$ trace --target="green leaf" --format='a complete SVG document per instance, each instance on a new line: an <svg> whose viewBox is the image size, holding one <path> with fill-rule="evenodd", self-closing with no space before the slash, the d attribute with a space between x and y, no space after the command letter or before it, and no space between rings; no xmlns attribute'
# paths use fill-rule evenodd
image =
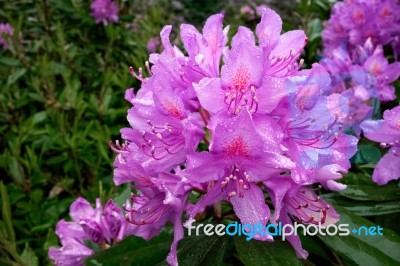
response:
<svg viewBox="0 0 400 266"><path fill-rule="evenodd" d="M400 189L393 182L383 186L379 186L372 181L370 177L364 174L360 173L356 174L350 173L342 179L342 183L347 185L347 189L338 192L345 197L357 200L367 201L368 200L377 201L400 200Z"/></svg>
<svg viewBox="0 0 400 266"><path fill-rule="evenodd" d="M21 257L22 261L26 264L25 265L33 266L37 266L39 265L37 256L35 254L33 250L26 244L22 254Z"/></svg>
<svg viewBox="0 0 400 266"><path fill-rule="evenodd" d="M303 249L309 252L310 256L317 256L318 258L318 262L323 259L325 262L329 262L327 264L328 266L331 259L330 251L317 236L305 236L301 233L297 235L299 235ZM310 263L310 261L306 260L308 261L303 261L303 264L307 265L308 264L304 262L306 262Z"/></svg>
<svg viewBox="0 0 400 266"><path fill-rule="evenodd" d="M370 145L360 145L359 144L357 153L353 156L352 161L354 163L359 163L363 164L368 163L376 163L380 160L381 156L381 153L379 149L374 146Z"/></svg>
<svg viewBox="0 0 400 266"><path fill-rule="evenodd" d="M197 266L206 265L223 265L223 261L226 249L230 240L228 236L224 235L224 236L213 235L209 236L203 235L197 236L187 237L180 241L178 248L178 259L179 265L199 265Z"/></svg>
<svg viewBox="0 0 400 266"><path fill-rule="evenodd" d="M302 261L298 259L295 252L291 246L288 242L277 241L271 242L266 242L254 240L246 241L244 237L235 236L234 241L237 251L244 264L250 266L268 265L269 266L278 265L276 266L289 265L302 265Z"/></svg>
<svg viewBox="0 0 400 266"><path fill-rule="evenodd" d="M34 190L29 193L29 197L31 198L34 203L35 204L39 204L42 199L43 195L43 191L39 189L36 189Z"/></svg>
<svg viewBox="0 0 400 266"><path fill-rule="evenodd" d="M15 266L15 264L11 261L8 259L6 259L0 258L0 265L5 266Z"/></svg>
<svg viewBox="0 0 400 266"><path fill-rule="evenodd" d="M119 206L122 206L125 202L126 204L126 200L129 199L130 195L131 195L131 191L132 191L129 185L127 185L123 191L119 195L114 198L114 202Z"/></svg>
<svg viewBox="0 0 400 266"><path fill-rule="evenodd" d="M52 228L51 227L48 231L48 232L45 243L43 245L43 249L47 252L50 248L51 247L57 246L59 241L58 242L58 238L54 232Z"/></svg>
<svg viewBox="0 0 400 266"><path fill-rule="evenodd" d="M171 238L167 233L163 233L158 236L148 241L143 240L142 238L130 236L114 246L108 249L95 254L95 255L88 257L85 261L86 265L92 265L96 266L100 265L109 266L119 265L123 266L128 265L152 265L164 261L170 249L171 243Z"/></svg>
<svg viewBox="0 0 400 266"><path fill-rule="evenodd" d="M14 180L17 184L21 184L24 182L25 176L22 168L17 158L13 156L14 157L10 157L10 159L9 170Z"/></svg>
<svg viewBox="0 0 400 266"><path fill-rule="evenodd" d="M46 112L44 111L40 112L39 112L34 115L33 114L32 120L32 124L34 125L43 121L47 118Z"/></svg>
<svg viewBox="0 0 400 266"><path fill-rule="evenodd" d="M15 242L15 235L13 227L13 226L10 203L7 191L5 186L1 180L0 185L0 193L1 199L2 205L1 203L2 213L2 217L5 224L5 226L7 233L7 237L10 242L14 244Z"/></svg>
<svg viewBox="0 0 400 266"><path fill-rule="evenodd" d="M26 73L26 69L22 68L17 70L8 77L8 79L7 84L10 85L14 83Z"/></svg>
<svg viewBox="0 0 400 266"><path fill-rule="evenodd" d="M171 237L166 233L162 233L161 235L147 242L140 238L131 236L124 240L120 243L111 248L96 254L86 259L86 265L146 265L165 264L165 260L170 249L171 245ZM226 249L229 244L229 240L227 236L216 236L218 235L208 236L203 235L197 236L187 237L181 240L177 250L179 265L223 265L223 261Z"/></svg>
<svg viewBox="0 0 400 266"><path fill-rule="evenodd" d="M0 63L7 66L18 66L20 63L20 61L14 59L9 57L0 57Z"/></svg>
<svg viewBox="0 0 400 266"><path fill-rule="evenodd" d="M382 230L383 235L367 235L363 232L359 235L350 231L354 228L356 230L362 226L368 227L377 226L368 220L357 216L338 206L334 208L340 213L341 217L340 224L349 224L350 235L346 236L341 236L337 235L333 236L319 236L321 240L343 258L357 265L399 265L400 261L400 238L397 234L390 230L385 228Z"/></svg>
<svg viewBox="0 0 400 266"><path fill-rule="evenodd" d="M381 156L381 153L379 149L373 146L369 145L359 145L359 150L361 153L361 155L367 163L376 163L380 160Z"/></svg>
<svg viewBox="0 0 400 266"><path fill-rule="evenodd" d="M361 216L374 216L400 212L400 200L394 201L381 201L375 202L377 201L357 201L340 196L335 193L323 194L324 198L335 206L338 205L342 207L356 215Z"/></svg>
<svg viewBox="0 0 400 266"><path fill-rule="evenodd" d="M308 23L308 32L310 37L309 38L309 42L312 42L320 38L322 29L322 23L320 19L316 18L312 20Z"/></svg>

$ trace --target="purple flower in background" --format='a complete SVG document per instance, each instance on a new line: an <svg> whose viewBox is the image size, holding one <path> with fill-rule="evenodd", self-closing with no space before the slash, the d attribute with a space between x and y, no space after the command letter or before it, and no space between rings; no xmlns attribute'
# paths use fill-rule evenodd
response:
<svg viewBox="0 0 400 266"><path fill-rule="evenodd" d="M11 38L14 32L14 30L12 26L8 23L0 23L0 45L4 48L2 49L7 49L10 43L9 40L10 42L9 38Z"/></svg>
<svg viewBox="0 0 400 266"><path fill-rule="evenodd" d="M360 132L359 124L363 121L370 118L372 114L371 100L377 98L377 85L376 78L368 73L368 71L360 65L353 62L347 51L341 46L333 50L333 51L331 56L323 58L320 63L327 70L331 77L332 81L329 91L325 92L326 96L333 93L339 93L349 101L349 109L347 112L343 112L343 116L340 117L340 121L345 125L345 129L353 129L358 136Z"/></svg>
<svg viewBox="0 0 400 266"><path fill-rule="evenodd" d="M153 53L156 52L158 47L159 47L160 43L159 37L157 36L151 38L150 39L147 43L146 48L149 53Z"/></svg>
<svg viewBox="0 0 400 266"><path fill-rule="evenodd" d="M96 23L102 23L106 26L109 22L113 22L115 23L119 21L119 17L118 16L119 10L117 4L110 0L96 0L91 3L91 11L90 15L94 18Z"/></svg>
<svg viewBox="0 0 400 266"><path fill-rule="evenodd" d="M56 228L56 232L63 247L59 248L51 247L48 254L49 258L57 265L84 265L83 262L86 257L94 254L94 251L85 244L89 241L97 245L100 249L104 249L121 240L127 235L132 234L134 230L134 226L127 222L121 210L112 200L108 201L103 210L99 199L96 200L96 208L92 207L89 202L82 198L79 198L70 205L70 215L73 220L69 222L64 220L59 221Z"/></svg>
<svg viewBox="0 0 400 266"><path fill-rule="evenodd" d="M382 46L377 46L373 52L369 53L359 47L363 56L359 56L355 59L352 59L356 61L359 60L364 69L368 71L369 77L373 79L376 84L377 88L377 96L380 101L383 102L391 101L396 99L395 87L390 84L399 79L400 73L400 62L389 63L384 55Z"/></svg>
<svg viewBox="0 0 400 266"><path fill-rule="evenodd" d="M128 23L125 25L127 29L129 29L134 32L137 32L138 28L138 26L137 22L133 21L135 22Z"/></svg>
<svg viewBox="0 0 400 266"><path fill-rule="evenodd" d="M337 2L332 9L330 20L324 24L324 28L322 35L324 50L324 55L330 55L334 49L341 45L345 45L347 50L351 52L355 49L357 45L363 45L370 38L374 46L390 44L393 45L400 33L400 27L398 26L400 22L400 6L397 0L368 1L360 0L348 0L341 2Z"/></svg>
<svg viewBox="0 0 400 266"><path fill-rule="evenodd" d="M246 18L248 20L252 20L256 18L255 15L254 9L250 6L249 5L245 5L240 8L240 14Z"/></svg>
<svg viewBox="0 0 400 266"><path fill-rule="evenodd" d="M373 111L373 101L387 102L396 99L394 86L390 85L400 76L400 62L391 63L384 57L382 48L379 44L374 50L371 40L369 38L363 46L357 46L351 55L342 45L333 50L331 55L326 57L321 60L321 64L325 67L331 76L332 82L330 90L324 94L339 93L349 101L349 109L348 114L339 119L345 125L346 129L352 128L359 136L361 132L360 125L363 121L371 118Z"/></svg>
<svg viewBox="0 0 400 266"><path fill-rule="evenodd" d="M264 11L268 9L268 6L265 4L261 4L256 6L255 7L255 8L257 16L262 17L262 15L264 12ZM271 2L270 0L267 0L265 1L266 3Z"/></svg>
<svg viewBox="0 0 400 266"><path fill-rule="evenodd" d="M240 12L243 17L248 21L250 21L255 20L261 18L264 11L264 10L268 9L267 5L263 4L259 5L257 5L254 3L250 4L252 5L245 5L240 8ZM265 2L270 2L268 1L267 1Z"/></svg>
<svg viewBox="0 0 400 266"><path fill-rule="evenodd" d="M383 115L383 120L371 121L366 121L361 124L364 134L367 138L380 143L382 148L390 148L388 152L384 155L375 167L372 177L373 181L380 185L386 184L392 180L400 179L400 105L390 110L386 110Z"/></svg>

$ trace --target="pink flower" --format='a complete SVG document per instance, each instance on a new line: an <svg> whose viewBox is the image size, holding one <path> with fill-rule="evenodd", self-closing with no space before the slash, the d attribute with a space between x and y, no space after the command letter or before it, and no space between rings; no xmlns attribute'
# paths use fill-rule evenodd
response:
<svg viewBox="0 0 400 266"><path fill-rule="evenodd" d="M90 15L94 18L97 24L102 22L105 26L106 25L110 22L114 22L115 23L119 21L119 17L118 16L119 10L116 4L111 0L96 0L91 3L91 11Z"/></svg>
<svg viewBox="0 0 400 266"><path fill-rule="evenodd" d="M70 205L70 214L72 221L68 222L64 220L59 221L56 228L56 232L63 247L59 248L51 247L48 253L49 258L57 265L83 265L84 259L95 253L92 249L85 245L85 241L89 241L103 249L121 240L127 235L132 234L135 229L132 225L127 222L121 210L112 200L108 201L103 210L99 199L96 200L96 208L92 207L89 202L82 198L79 198Z"/></svg>
<svg viewBox="0 0 400 266"><path fill-rule="evenodd" d="M156 36L151 38L150 39L147 44L146 48L149 53L153 53L157 51L157 49L160 44L160 42L159 37Z"/></svg>
<svg viewBox="0 0 400 266"><path fill-rule="evenodd" d="M7 49L10 43L10 39L12 36L14 32L14 30L12 26L8 23L0 23L0 45L4 46L3 47L3 49Z"/></svg>
<svg viewBox="0 0 400 266"><path fill-rule="evenodd" d="M316 193L307 187L299 185L293 182L289 176L282 175L280 176L276 176L264 182L265 185L270 195L275 208L275 213L271 220L275 223L279 221L285 224L292 224L291 218L296 221L307 224L320 224L323 228L330 224L333 224L339 221L340 217L333 208L333 207L316 195ZM287 238L296 251L298 257L305 259L308 257L308 252L302 248L301 242L298 235L292 235Z"/></svg>
<svg viewBox="0 0 400 266"><path fill-rule="evenodd" d="M114 181L117 185L132 181L137 192L125 207L129 221L136 226L135 234L146 239L155 236L168 221L174 224L174 240L167 260L170 265L177 265L176 247L179 240L183 237L182 216L186 212L190 221L209 206L224 201L229 201L235 213L242 223L266 225L270 219L270 209L266 202L262 184L268 184L271 196L282 181L276 177L283 174L298 192L292 192L273 205L285 204L284 212L310 223L311 212L322 211L318 219L324 222L335 222L338 218L333 209L329 211L325 202L317 200L314 194L309 194L313 208L307 209L302 216L294 210L291 200L300 201L303 191L309 191L305 186L318 183L328 189L340 190L346 187L336 182L350 167L349 159L356 152L357 138L343 134L340 118L348 112L348 99L337 93L325 94L330 91L331 78L322 66L315 64L312 69L299 71L299 58L307 41L304 31L296 30L282 34L282 21L278 14L269 9L265 9L255 34L247 27L239 27L228 48L228 28L223 28L221 13L208 18L201 33L193 25L181 24L180 35L186 52L171 44L169 38L172 26L165 26L160 33L164 51L150 55L150 64L146 61L146 70L140 69L136 72L131 67L131 74L142 82L142 87L134 96L133 89L126 90L125 99L134 106L128 111L129 128L120 129L124 144L110 145L117 154L114 163ZM186 200L193 190L204 194L194 205ZM271 242L273 237L268 235L257 239ZM291 241L297 251L299 239ZM306 258L306 253L298 252L299 257Z"/></svg>
<svg viewBox="0 0 400 266"><path fill-rule="evenodd" d="M363 122L361 125L365 135L369 139L381 143L381 147L386 148L390 148L388 152L383 156L376 166L372 176L373 181L380 185L384 185L393 180L400 179L400 105L390 110L386 110L383 115L383 120L372 121L372 120Z"/></svg>
<svg viewBox="0 0 400 266"><path fill-rule="evenodd" d="M369 1L359 0L347 0L343 2L337 2L333 7L330 19L324 24L324 28L322 35L325 55L329 55L336 48L340 45L345 45L348 51L352 52L357 45L363 45L370 38L374 46L380 45L393 44L400 32L399 24L400 20L400 6L396 0Z"/></svg>
<svg viewBox="0 0 400 266"><path fill-rule="evenodd" d="M394 86L391 85L400 75L400 62L389 63L384 56L382 46L378 46L374 48L369 38L363 46L357 46L351 55L343 46L341 46L333 50L331 55L326 57L321 60L321 64L325 67L331 76L332 80L330 91L325 92L325 94L338 93L348 99L350 108L347 115L340 118L340 122L344 124L347 129L352 128L359 136L361 132L360 125L363 121L371 118L373 110L371 102L378 100L382 102L392 101L396 98Z"/></svg>

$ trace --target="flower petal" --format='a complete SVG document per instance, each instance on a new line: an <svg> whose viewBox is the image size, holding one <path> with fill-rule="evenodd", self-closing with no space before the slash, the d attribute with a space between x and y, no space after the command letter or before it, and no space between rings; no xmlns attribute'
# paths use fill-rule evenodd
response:
<svg viewBox="0 0 400 266"><path fill-rule="evenodd" d="M65 243L62 247L58 249L53 247L50 248L48 254L49 258L55 263L55 265L78 266L84 265L83 261L85 257L92 255L94 252L90 249L81 243L73 239L69 239L69 241Z"/></svg>
<svg viewBox="0 0 400 266"><path fill-rule="evenodd" d="M208 111L212 113L217 113L217 112L227 107L224 101L224 93L221 87L221 83L220 79L214 78L204 78L197 84L193 82L193 86L196 92L198 98L202 107Z"/></svg>
<svg viewBox="0 0 400 266"><path fill-rule="evenodd" d="M286 237L289 242L295 250L296 253L298 258L305 259L308 257L309 253L305 250L303 248L301 244L301 241L299 236L294 234L292 234ZM292 223L288 215L285 212L285 214L281 216L281 220L282 224L292 224Z"/></svg>
<svg viewBox="0 0 400 266"><path fill-rule="evenodd" d="M222 191L221 188L221 182L217 182L212 186L210 190L208 190L207 194L202 197L201 200L196 203L190 211L189 216L189 221L193 219L199 212L203 211L205 207L226 199L227 197L227 190Z"/></svg>
<svg viewBox="0 0 400 266"><path fill-rule="evenodd" d="M248 28L243 26L239 26L238 31L233 37L232 40L231 45L233 49L237 49L241 43L249 43L249 44L254 46L255 44L255 40L254 33Z"/></svg>
<svg viewBox="0 0 400 266"><path fill-rule="evenodd" d="M200 153L194 153L187 156L187 163L186 165L187 169L185 172L185 177L188 179L198 183L202 183L217 180L222 177L225 173L224 165L221 161L216 158L216 156L207 152L202 152Z"/></svg>
<svg viewBox="0 0 400 266"><path fill-rule="evenodd" d="M259 43L260 43L262 47L268 47L272 46L278 41L282 27L282 21L279 15L274 11L271 9L267 8L263 11L260 23L257 25L256 29L256 33L258 37Z"/></svg>
<svg viewBox="0 0 400 266"><path fill-rule="evenodd" d="M227 56L227 59L221 70L221 80L223 88L227 88L238 91L236 92L244 91L250 88L250 86L259 87L261 84L263 68L263 63L262 50L256 46L247 42L240 42L237 47L232 47Z"/></svg>
<svg viewBox="0 0 400 266"><path fill-rule="evenodd" d="M400 139L399 138L399 131L394 129L394 128L389 127L385 121L383 120L371 121L373 120L367 120L369 121L364 121L361 125L362 131L363 129L364 135L369 139L377 142L388 143L395 142Z"/></svg>
<svg viewBox="0 0 400 266"><path fill-rule="evenodd" d="M268 207L265 202L265 198L263 193L261 189L257 186L251 183L250 188L243 193L243 197L239 197L239 195L236 195L230 198L230 202L232 203L235 213L239 218L242 224L248 224L255 225L260 222L262 225L266 225L269 219L270 215L270 211ZM267 235L259 240L273 240L272 236Z"/></svg>
<svg viewBox="0 0 400 266"><path fill-rule="evenodd" d="M71 216L73 220L78 221L81 219L90 218L94 216L95 216L96 212L95 210L87 200L81 197L77 199L71 204L70 209L70 216Z"/></svg>
<svg viewBox="0 0 400 266"><path fill-rule="evenodd" d="M283 204L283 200L286 195L290 189L291 190L298 185L296 184L292 181L290 176L280 176L278 175L264 181L263 182L263 183L266 187L269 195L270 195L272 202L274 206L274 214L270 221L273 223L277 223L278 220L280 220L280 215L282 214L282 210L284 206Z"/></svg>
<svg viewBox="0 0 400 266"><path fill-rule="evenodd" d="M300 56L301 53L303 49L307 42L307 38L303 30L293 30L293 31L289 31L281 35L275 47L272 51L270 57L271 58L287 58L291 56Z"/></svg>
<svg viewBox="0 0 400 266"><path fill-rule="evenodd" d="M372 178L373 181L380 185L384 185L388 183L389 181L399 179L400 177L400 148L396 147L393 147L383 156L376 166L376 167L373 173Z"/></svg>
<svg viewBox="0 0 400 266"><path fill-rule="evenodd" d="M395 62L393 63L388 65L386 69L384 74L383 75L387 83L391 83L398 79L400 75L400 62Z"/></svg>
<svg viewBox="0 0 400 266"><path fill-rule="evenodd" d="M174 237L173 242L172 242L170 251L167 257L167 262L172 266L178 266L177 249L179 241L183 238L184 234L183 228L181 220L181 215L176 214L173 219L174 231Z"/></svg>

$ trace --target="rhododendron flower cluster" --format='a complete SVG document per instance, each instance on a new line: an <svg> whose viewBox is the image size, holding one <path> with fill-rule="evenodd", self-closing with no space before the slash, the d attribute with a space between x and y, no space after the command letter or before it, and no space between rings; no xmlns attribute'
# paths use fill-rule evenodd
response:
<svg viewBox="0 0 400 266"><path fill-rule="evenodd" d="M342 2L338 2L333 8L330 19L325 25L322 35L325 57L320 61L330 74L332 79L331 89L328 93L339 93L349 100L349 109L347 113L339 117L339 121L348 129L352 129L359 137L362 130L366 137L372 140L380 142L382 147L391 147L388 153L381 159L373 173L372 178L377 184L382 185L400 176L400 171L397 166L399 152L397 148L399 139L395 137L396 127L394 122L398 109L389 110L384 112L384 121L370 121L377 101L384 103L396 99L395 87L391 84L400 77L400 62L397 62L400 49L400 2L393 0L374 1L354 0L349 0ZM383 45L391 45L393 50L395 62L391 63L385 58Z"/></svg>
<svg viewBox="0 0 400 266"><path fill-rule="evenodd" d="M49 258L57 265L84 265L83 261L86 257L92 255L95 251L90 248L96 246L100 249L104 249L121 240L127 235L132 234L134 229L132 225L127 222L122 211L112 200L108 201L103 210L99 199L96 200L96 208L92 207L89 202L82 198L79 198L70 205L70 215L73 221L60 220L57 225L56 232L63 247L59 248L49 248ZM86 245L87 241L91 243L91 246Z"/></svg>
<svg viewBox="0 0 400 266"><path fill-rule="evenodd" d="M400 29L398 26L400 22L400 5L397 0L346 0L342 2L338 2L333 6L331 16L329 20L324 26L322 34L324 45L324 52L327 56L335 49L341 45L346 45L348 50L351 52L355 49L357 45L362 45L370 38L374 46L391 44L397 57L400 51L399 41Z"/></svg>
<svg viewBox="0 0 400 266"><path fill-rule="evenodd" d="M325 68L331 76L332 82L328 94L333 93L340 93L347 98L350 104L350 108L349 113L341 118L341 122L348 128L352 128L358 136L361 132L360 123L372 117L373 109L373 101L387 102L396 99L395 88L391 85L400 75L400 62L389 63L383 53L383 49L381 45L374 48L369 38L363 46L357 46L353 52L349 53L343 45L340 46L333 50L331 55L325 57L320 62Z"/></svg>
<svg viewBox="0 0 400 266"><path fill-rule="evenodd" d="M8 23L0 23L0 45L4 48L2 49L7 49L9 45L9 38L11 38L14 32L14 30L12 26Z"/></svg>
<svg viewBox="0 0 400 266"><path fill-rule="evenodd" d="M114 181L117 185L132 182L136 192L124 207L128 221L135 225L135 235L148 239L158 234L168 221L174 224L174 239L167 260L170 265L177 265L177 243L183 236L183 223L192 221L208 207L224 202L231 204L234 212L242 223L254 224L280 221L284 223L298 222L326 225L338 221L339 216L332 207L306 186L319 184L327 189L338 190L346 187L336 181L350 168L349 158L356 152L357 138L344 134L341 119L349 113L349 100L339 93L331 93L331 80L327 71L320 65L314 64L311 69L298 71L301 64L299 58L307 41L304 31L296 30L281 34L282 20L273 10L265 9L255 34L247 27L240 27L227 47L229 27L223 28L223 16L219 14L209 17L201 34L193 25L181 24L180 35L186 52L171 44L169 38L172 26L165 26L161 32L161 39L164 49L160 54L151 54L145 71L131 69L131 74L142 82L142 86L135 95L133 89L127 89L125 97L133 106L128 112L129 127L121 130L123 142L110 145L117 154L115 161ZM302 247L298 236L291 236L289 240L300 258L306 258L308 254ZM270 196L275 212L272 218L265 198ZM196 203L187 200L191 192L202 195ZM272 235L257 238L264 241L273 241Z"/></svg>
<svg viewBox="0 0 400 266"><path fill-rule="evenodd" d="M363 122L361 126L367 138L380 143L382 148L390 148L388 152L381 158L373 172L372 178L377 184L382 185L387 184L390 180L400 179L400 105L390 110L386 110L383 115L383 120L373 121L372 120Z"/></svg>
<svg viewBox="0 0 400 266"><path fill-rule="evenodd" d="M102 23L106 25L111 22L115 23L119 21L119 17L118 15L119 11L118 7L114 1L110 0L96 0L91 3L91 11L90 15L94 18L96 23Z"/></svg>

